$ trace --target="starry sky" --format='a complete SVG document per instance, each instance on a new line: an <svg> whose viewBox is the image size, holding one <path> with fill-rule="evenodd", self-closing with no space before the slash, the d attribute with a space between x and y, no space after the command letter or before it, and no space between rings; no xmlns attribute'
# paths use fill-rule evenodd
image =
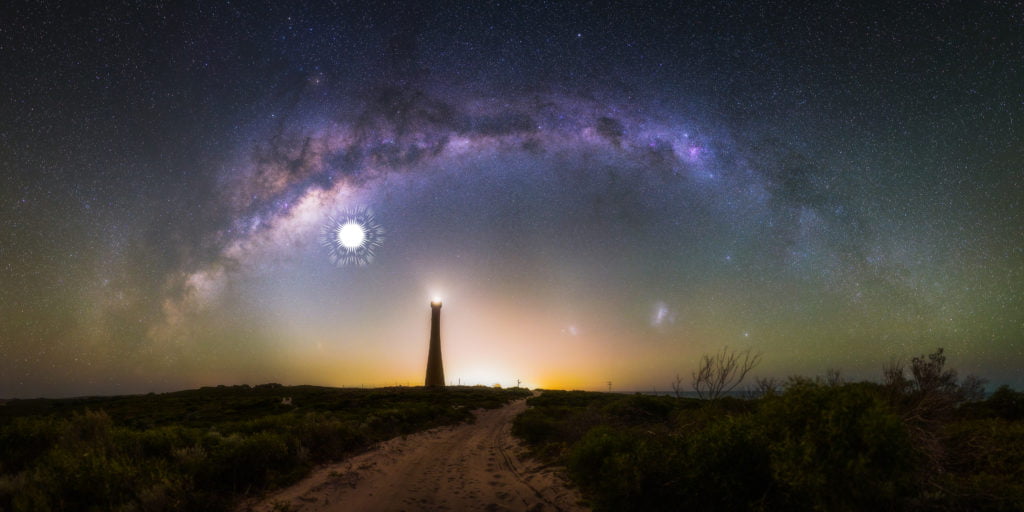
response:
<svg viewBox="0 0 1024 512"><path fill-rule="evenodd" d="M854 2L629 2L616 6L571 2L40 2L12 0L0 7L0 316L0 397L66 396L164 391L208 385L273 382L338 386L422 385L432 296L443 298L442 337L446 378L453 383L589 389L668 390L676 374L690 375L700 355L726 346L763 353L757 376L818 375L833 367L851 379L879 379L883 363L945 348L953 367L1000 384L1024 387L1024 45L1024 8L1018 2L899 2L887 7ZM319 237L333 217L368 208L383 231L383 242L366 265L336 265Z"/></svg>

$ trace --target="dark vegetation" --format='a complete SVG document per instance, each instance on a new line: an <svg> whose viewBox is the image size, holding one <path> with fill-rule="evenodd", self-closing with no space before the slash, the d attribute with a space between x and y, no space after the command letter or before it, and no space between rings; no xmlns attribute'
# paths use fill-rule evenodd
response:
<svg viewBox="0 0 1024 512"><path fill-rule="evenodd" d="M456 387L438 390L418 388L345 389L267 384L258 386L218 387L154 395L60 399L13 400L0 407L0 511L106 511L227 510L244 497L297 481L318 463L341 458L378 441L438 426L472 420L471 409L497 407L509 400L530 395L527 390Z"/></svg>
<svg viewBox="0 0 1024 512"><path fill-rule="evenodd" d="M782 384L759 380L749 399L724 396L715 400L570 391L548 391L527 401L532 407L517 418L512 431L526 441L538 456L562 465L596 511L715 510L803 510L1024 511L1024 394L1003 386L985 399L979 378L958 379L939 352L886 366L883 383L846 383L835 369L822 379L792 378Z"/></svg>
<svg viewBox="0 0 1024 512"><path fill-rule="evenodd" d="M725 346L720 352L713 354L705 354L702 358L697 369L692 374L691 384L692 388L699 398L714 400L731 392L744 381L747 375L758 365L762 354L753 352L749 349L741 351L732 350ZM671 384L676 397L680 396L683 390L681 377L677 373L676 380Z"/></svg>

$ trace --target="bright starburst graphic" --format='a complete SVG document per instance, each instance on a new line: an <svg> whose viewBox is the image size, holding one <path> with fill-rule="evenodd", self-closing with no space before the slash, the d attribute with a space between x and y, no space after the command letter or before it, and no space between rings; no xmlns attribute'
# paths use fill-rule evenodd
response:
<svg viewBox="0 0 1024 512"><path fill-rule="evenodd" d="M373 261L376 250L382 245L384 229L376 222L373 212L365 207L347 211L337 217L329 217L328 223L324 225L321 231L320 242L327 249L330 260L337 266L352 265L366 265Z"/></svg>

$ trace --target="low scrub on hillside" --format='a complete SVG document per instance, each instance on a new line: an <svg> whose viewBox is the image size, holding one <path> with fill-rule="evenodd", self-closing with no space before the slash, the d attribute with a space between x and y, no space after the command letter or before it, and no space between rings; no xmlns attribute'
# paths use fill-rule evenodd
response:
<svg viewBox="0 0 1024 512"><path fill-rule="evenodd" d="M955 374L944 371L941 350L937 359L916 359L912 378L875 383L845 383L840 380L792 378L780 390L747 400L725 397L709 401L674 397L550 391L528 401L531 407L516 420L512 432L526 441L538 456L565 465L568 474L596 511L716 510L855 511L867 510L978 511L1024 511L1024 419L1020 414L1024 394L1003 387L984 400L955 382Z"/></svg>
<svg viewBox="0 0 1024 512"><path fill-rule="evenodd" d="M526 390L460 387L437 390L421 388L341 389L300 386L261 385L210 388L157 395L51 400L14 400L5 405L0 416L0 511L200 511L229 509L240 497L294 482L304 476L316 464L337 459L377 441L442 425L472 420L471 409L496 407L512 399L530 395Z"/></svg>

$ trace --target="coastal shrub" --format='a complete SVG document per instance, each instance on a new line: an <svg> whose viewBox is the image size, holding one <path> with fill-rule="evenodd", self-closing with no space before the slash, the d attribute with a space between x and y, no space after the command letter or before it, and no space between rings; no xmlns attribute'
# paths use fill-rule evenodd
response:
<svg viewBox="0 0 1024 512"><path fill-rule="evenodd" d="M914 359L911 381L892 371L888 384L792 378L782 390L751 401L725 397L713 401L591 393L549 391L527 402L533 406L517 419L512 432L524 439L536 455L563 465L594 510L751 510L810 511L815 510L1024 511L1024 421L1017 415L1023 394L1003 386L984 401L959 400L962 388L940 353ZM928 400L941 394L937 409Z"/></svg>
<svg viewBox="0 0 1024 512"><path fill-rule="evenodd" d="M763 439L749 419L724 416L717 421L692 435L670 435L660 432L602 426L593 429L571 447L566 458L566 465L572 479L581 484L595 510L669 511L674 510L746 510L760 507L768 500L772 485L770 455Z"/></svg>
<svg viewBox="0 0 1024 512"><path fill-rule="evenodd" d="M534 408L525 411L515 418L512 429L513 434L532 444L537 445L555 441L565 437L561 435L561 427L565 415L555 413L551 410Z"/></svg>
<svg viewBox="0 0 1024 512"><path fill-rule="evenodd" d="M351 422L346 422L324 414L311 414L306 416L296 429L297 441L308 451L313 462L320 462L337 458L351 451L365 443L365 439Z"/></svg>
<svg viewBox="0 0 1024 512"><path fill-rule="evenodd" d="M33 472L32 479L35 485L52 492L59 491L59 499L53 499L50 505L61 509L60 503L85 504L92 504L94 510L110 510L131 499L136 484L146 480L145 468L134 464L120 453L109 453L102 449L87 450L57 448L47 453Z"/></svg>
<svg viewBox="0 0 1024 512"><path fill-rule="evenodd" d="M198 488L242 492L255 488L261 488L270 483L278 483L277 479L299 461L290 452L287 444L281 436L268 432L263 432L247 436L235 434L208 442L206 447L207 455L205 462L198 468L196 483Z"/></svg>
<svg viewBox="0 0 1024 512"><path fill-rule="evenodd" d="M783 395L765 398L755 419L764 428L770 454L773 476L793 508L803 508L823 510L864 510L877 507L890 508L913 493L917 456L903 422L871 387L857 384L829 386L806 380L792 381Z"/></svg>
<svg viewBox="0 0 1024 512"><path fill-rule="evenodd" d="M943 492L932 501L952 509L965 510L1024 511L1024 423L992 418L991 419L962 421L951 424L944 431L945 447L947 451L947 472L943 481Z"/></svg>
<svg viewBox="0 0 1024 512"><path fill-rule="evenodd" d="M549 390L536 397L529 398L527 403L532 406L548 408L557 406L571 408L584 408L594 404L599 404L614 401L622 398L622 395L581 391L571 391Z"/></svg>
<svg viewBox="0 0 1024 512"><path fill-rule="evenodd" d="M48 451L60 436L64 422L50 417L25 417L15 419L10 423L0 428L0 451L3 455L0 459L0 474L20 472Z"/></svg>
<svg viewBox="0 0 1024 512"><path fill-rule="evenodd" d="M377 440L471 417L470 410L530 394L527 390L457 389L442 391L407 388L355 390L301 386L288 388L233 386L151 395L48 400L12 400L0 413L0 511L219 511L231 509L239 497L296 481L315 463L335 459ZM280 396L292 396L297 406L282 406ZM368 417L374 417L371 428L358 428Z"/></svg>
<svg viewBox="0 0 1024 512"><path fill-rule="evenodd" d="M668 421L676 407L676 399L665 396L629 395L602 405L602 413L608 416L608 420L615 423L626 425L662 424Z"/></svg>
<svg viewBox="0 0 1024 512"><path fill-rule="evenodd" d="M1024 392L1013 391L1009 386L1003 385L996 390L989 398L986 402L989 408L995 416L1008 420L1015 421L1024 420Z"/></svg>
<svg viewBox="0 0 1024 512"><path fill-rule="evenodd" d="M593 499L594 511L641 511L674 510L678 505L678 489L669 485L673 476L671 470L672 448L666 444L667 438L660 438L631 430L600 426L591 430L570 449L567 459L567 468L574 481L578 481Z"/></svg>
<svg viewBox="0 0 1024 512"><path fill-rule="evenodd" d="M579 391L547 391L540 395L529 399L526 403L532 407L518 416L513 423L513 433L526 439L533 445L535 450L549 452L554 456L562 456L561 449L577 441L593 427L611 422L614 415L605 409L620 400L627 400L632 397L602 393L591 393Z"/></svg>
<svg viewBox="0 0 1024 512"><path fill-rule="evenodd" d="M681 457L672 462L672 472L677 477L669 482L679 488L676 492L680 508L713 511L752 510L762 507L769 499L774 487L771 464L771 457L767 441L750 416L725 416L690 436L684 437L686 448Z"/></svg>
<svg viewBox="0 0 1024 512"><path fill-rule="evenodd" d="M1015 391L1006 385L1002 385L984 401L969 403L962 406L961 416L969 418L999 418L1010 421L1019 421L1024 420L1024 392Z"/></svg>
<svg viewBox="0 0 1024 512"><path fill-rule="evenodd" d="M165 426L139 431L123 430L131 436L121 442L123 447L134 446L137 451L135 455L140 458L151 458L166 459L170 458L176 448L195 444L200 436L200 431L193 429L188 429L172 426Z"/></svg>

